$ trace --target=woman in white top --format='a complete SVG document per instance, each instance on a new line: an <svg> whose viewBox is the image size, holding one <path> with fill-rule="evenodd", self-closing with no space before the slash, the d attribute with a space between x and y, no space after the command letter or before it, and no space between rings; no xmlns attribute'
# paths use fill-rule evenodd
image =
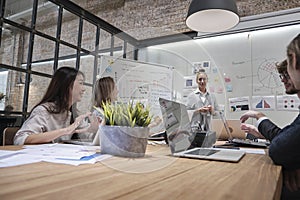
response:
<svg viewBox="0 0 300 200"><path fill-rule="evenodd" d="M14 141L15 145L31 144L55 142L59 142L66 139L70 139L74 133L83 134L88 132L93 133L97 132L99 124L95 116L94 118L90 112L79 116L74 121L73 117L77 110L74 105L76 102L80 102L85 91L84 84L84 77L83 73L74 68L68 67L61 67L55 72L46 92L42 99L33 109L29 117L22 126L15 136ZM90 123L85 122L85 118L89 118Z"/></svg>
<svg viewBox="0 0 300 200"><path fill-rule="evenodd" d="M190 110L194 110L192 118L192 125L194 128L196 127L202 130L203 130L207 131L211 129L210 126L212 115L216 115L216 110L219 110L215 95L207 91L207 87L208 77L204 70L200 70L197 74L196 77L196 81L198 85L198 88L190 94L188 95L187 102L187 109Z"/></svg>
<svg viewBox="0 0 300 200"><path fill-rule="evenodd" d="M113 103L117 100L118 92L116 85L112 77L102 77L96 81L94 88L94 94L93 101L94 109L93 114L96 115L99 122L102 122L104 116L102 108L102 104L105 103L110 102L108 103Z"/></svg>

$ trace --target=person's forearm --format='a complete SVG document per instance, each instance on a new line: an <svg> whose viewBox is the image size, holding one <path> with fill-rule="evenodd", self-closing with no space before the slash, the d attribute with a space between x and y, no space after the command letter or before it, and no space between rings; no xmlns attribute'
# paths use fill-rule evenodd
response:
<svg viewBox="0 0 300 200"><path fill-rule="evenodd" d="M259 111L256 115L256 118L257 120L261 118L261 117L265 117L265 114L264 114L260 112Z"/></svg>
<svg viewBox="0 0 300 200"><path fill-rule="evenodd" d="M274 137L276 137L281 129L282 128L280 128L268 119L261 121L258 125L258 129L261 134L267 139L271 141L272 141Z"/></svg>
<svg viewBox="0 0 300 200"><path fill-rule="evenodd" d="M41 133L35 134L31 134L26 138L25 143L26 144L33 144L44 143L48 143L59 137L63 135L66 135L74 133L75 130L74 125L70 125L69 127L64 128L52 131Z"/></svg>

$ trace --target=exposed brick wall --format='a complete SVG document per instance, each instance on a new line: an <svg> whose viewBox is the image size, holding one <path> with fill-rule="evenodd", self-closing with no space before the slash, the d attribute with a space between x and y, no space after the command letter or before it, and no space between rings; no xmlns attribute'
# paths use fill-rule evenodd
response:
<svg viewBox="0 0 300 200"><path fill-rule="evenodd" d="M300 1L298 0L239 0L237 1L238 11L241 17L242 16L247 16L260 14L289 9L299 7L300 5Z"/></svg>
<svg viewBox="0 0 300 200"><path fill-rule="evenodd" d="M191 0L153 0L149 1L139 0L115 0L109 3L106 3L111 1L100 1L96 0L86 1L75 0L74 2L113 25L130 34L137 39L143 39L176 33L190 31L185 24L185 20L189 4L190 4ZM276 11L300 7L300 0L237 0L238 12L241 17L246 16L254 15Z"/></svg>

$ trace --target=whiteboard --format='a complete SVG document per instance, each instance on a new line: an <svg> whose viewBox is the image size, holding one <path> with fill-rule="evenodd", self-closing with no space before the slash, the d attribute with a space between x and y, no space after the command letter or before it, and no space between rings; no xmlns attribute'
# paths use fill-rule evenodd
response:
<svg viewBox="0 0 300 200"><path fill-rule="evenodd" d="M102 77L112 77L117 85L119 92L118 97L118 101L123 102L129 102L130 100L142 102L146 106L150 106L150 111L154 118L156 115L161 117L161 113L159 104L158 99L160 97L168 99L171 99L172 95L173 85L173 68L169 66L154 64L132 60L115 57L107 56L102 55L100 61L100 65L98 69L98 74Z"/></svg>
<svg viewBox="0 0 300 200"><path fill-rule="evenodd" d="M289 104L282 105L283 99L286 99L285 90L283 84L279 78L275 63L282 61L286 58L286 45L299 33L300 29L299 24L294 26L273 28L273 29L262 30L236 34L199 41L204 49L209 53L210 59L205 57L201 60L210 60L211 66L211 70L209 74L210 80L210 89L214 92L218 94L221 99L216 99L221 103L225 96L225 102L227 113L230 118L239 118L242 113L249 109L261 111L269 115L278 122L278 124L283 125L293 120L298 111L299 100L294 96L292 100L293 103L290 107ZM283 122L282 116L286 116L287 122ZM223 91L218 90L218 88L223 88ZM294 113L289 113L294 110Z"/></svg>
<svg viewBox="0 0 300 200"><path fill-rule="evenodd" d="M149 52L149 47L139 51L139 59L149 62L154 62L167 64L177 59L182 58L191 65L185 67L182 62L178 64L174 63L174 74L181 74L181 78L174 77L174 90L178 94L176 100L184 102L182 97L186 96L184 87L185 77L195 77L193 70L194 64L203 64L208 61L209 65L206 71L208 75L208 87L209 91L215 94L219 105L224 105L225 112L228 119L238 119L246 110L247 104L249 109L257 110L261 111L270 116L275 123L282 127L291 122L297 116L298 112L297 108L300 103L297 96L286 96L283 84L280 80L276 68L275 63L286 59L286 48L288 44L300 31L300 25L293 25L262 30L245 32L195 40L191 40L154 46ZM232 109L234 106L241 109Z"/></svg>

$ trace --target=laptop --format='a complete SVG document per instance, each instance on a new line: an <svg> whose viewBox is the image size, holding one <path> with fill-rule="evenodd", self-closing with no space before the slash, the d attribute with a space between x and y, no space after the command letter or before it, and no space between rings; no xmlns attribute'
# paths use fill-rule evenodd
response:
<svg viewBox="0 0 300 200"><path fill-rule="evenodd" d="M220 117L223 124L223 126L221 125L227 134L228 138L228 142L224 145L222 146L229 146L229 145L233 146L237 146L241 147L245 146L248 147L267 148L269 144L269 142L260 142L257 140L245 139L246 137L245 132L243 137L239 137L239 135L238 133L240 129L240 121L238 120L236 120L235 124L232 124L235 126L230 126L230 124L228 120L227 120L222 112L220 112Z"/></svg>
<svg viewBox="0 0 300 200"><path fill-rule="evenodd" d="M68 140L64 140L61 142L68 144L82 145L87 146L100 146L100 142L99 135L100 137L99 128L93 139L92 140L90 139L80 139Z"/></svg>
<svg viewBox="0 0 300 200"><path fill-rule="evenodd" d="M159 98L159 102L167 135L168 142L173 156L191 158L211 160L231 162L238 162L245 154L245 152L240 150L226 149L222 149L210 147L193 147L192 143L196 136L192 131L191 122L190 122L186 106L183 104L173 101L161 98Z"/></svg>
<svg viewBox="0 0 300 200"><path fill-rule="evenodd" d="M233 138L247 139L246 138L246 134L240 127L241 123L240 120L236 119L229 119L227 120L226 120L229 130ZM211 124L212 130L216 131L217 135L217 138L223 140L228 140L229 138L229 136L227 132L225 126L224 128L224 123L222 119L212 119Z"/></svg>

